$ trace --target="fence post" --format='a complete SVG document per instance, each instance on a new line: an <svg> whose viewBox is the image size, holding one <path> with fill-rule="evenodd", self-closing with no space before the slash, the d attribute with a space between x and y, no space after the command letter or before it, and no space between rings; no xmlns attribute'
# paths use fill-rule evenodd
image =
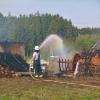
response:
<svg viewBox="0 0 100 100"><path fill-rule="evenodd" d="M67 72L67 68L66 64L67 62L65 58L65 67Z"/></svg>
<svg viewBox="0 0 100 100"><path fill-rule="evenodd" d="M60 57L58 63L59 61L59 68L61 72L61 68L60 64L61 62L60 61Z"/></svg>
<svg viewBox="0 0 100 100"><path fill-rule="evenodd" d="M62 68L62 72L63 70L63 58L61 62L62 63L62 67L61 65Z"/></svg>

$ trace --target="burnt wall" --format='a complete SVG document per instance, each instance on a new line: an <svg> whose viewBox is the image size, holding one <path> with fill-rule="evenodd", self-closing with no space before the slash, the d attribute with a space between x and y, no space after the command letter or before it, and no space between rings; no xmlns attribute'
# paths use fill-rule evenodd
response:
<svg viewBox="0 0 100 100"><path fill-rule="evenodd" d="M25 56L25 47L24 43L16 42L3 42L1 43L0 44L0 52L2 53L6 52L5 53L17 54L21 56L23 59Z"/></svg>

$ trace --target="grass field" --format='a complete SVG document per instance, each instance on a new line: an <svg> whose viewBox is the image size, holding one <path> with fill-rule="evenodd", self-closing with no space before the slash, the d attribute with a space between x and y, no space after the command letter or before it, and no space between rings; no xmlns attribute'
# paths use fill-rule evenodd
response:
<svg viewBox="0 0 100 100"><path fill-rule="evenodd" d="M85 87L77 85L58 84L56 83L48 82L44 82L41 80L36 81L29 79L25 78L21 78L23 79L0 79L0 100L100 100L100 88L95 88Z"/></svg>

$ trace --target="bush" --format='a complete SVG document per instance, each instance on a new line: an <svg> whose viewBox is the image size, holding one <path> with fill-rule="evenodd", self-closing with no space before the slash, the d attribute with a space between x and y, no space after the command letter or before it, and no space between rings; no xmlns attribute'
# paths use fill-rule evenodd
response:
<svg viewBox="0 0 100 100"><path fill-rule="evenodd" d="M80 49L85 48L89 48L93 46L97 41L98 39L99 41L100 35L96 36L98 35L79 35L75 42L75 44L76 48Z"/></svg>

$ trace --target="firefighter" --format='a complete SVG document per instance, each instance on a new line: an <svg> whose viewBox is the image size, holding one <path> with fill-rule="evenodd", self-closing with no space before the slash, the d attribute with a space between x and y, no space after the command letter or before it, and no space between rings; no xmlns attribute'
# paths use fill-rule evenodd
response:
<svg viewBox="0 0 100 100"><path fill-rule="evenodd" d="M40 51L39 46L35 46L35 48L33 54L33 60L32 58L33 62L33 66L35 74L35 77L43 77L42 72L40 61Z"/></svg>

